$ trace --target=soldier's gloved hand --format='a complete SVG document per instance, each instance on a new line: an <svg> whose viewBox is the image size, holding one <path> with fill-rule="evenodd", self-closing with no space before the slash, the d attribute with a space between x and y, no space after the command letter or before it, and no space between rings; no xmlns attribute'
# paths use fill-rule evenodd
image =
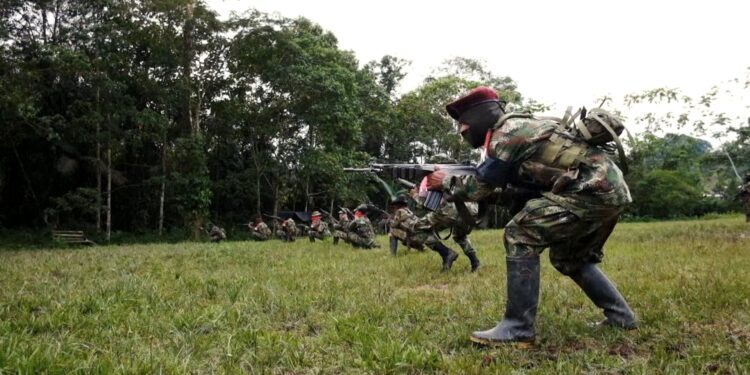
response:
<svg viewBox="0 0 750 375"><path fill-rule="evenodd" d="M428 190L439 191L443 191L443 182L447 174L444 170L437 169L431 173L427 176L427 186Z"/></svg>

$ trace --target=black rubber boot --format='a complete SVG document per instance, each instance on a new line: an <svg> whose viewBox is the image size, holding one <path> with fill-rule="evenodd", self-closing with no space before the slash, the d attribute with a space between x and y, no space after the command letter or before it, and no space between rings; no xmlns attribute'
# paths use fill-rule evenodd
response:
<svg viewBox="0 0 750 375"><path fill-rule="evenodd" d="M333 239L333 245L338 245L338 243L340 239L338 236L334 236Z"/></svg>
<svg viewBox="0 0 750 375"><path fill-rule="evenodd" d="M475 272L481 265L479 260L476 254L476 252L467 236L463 238L454 238L454 241L460 246L464 253L469 259L471 263L471 272Z"/></svg>
<svg viewBox="0 0 750 375"><path fill-rule="evenodd" d="M391 237L389 238L390 244L390 251L392 256L396 256L397 254L398 247L399 243L399 239L396 237Z"/></svg>
<svg viewBox="0 0 750 375"><path fill-rule="evenodd" d="M315 241L315 237L311 235L309 235L309 241L312 243L316 242Z"/></svg>
<svg viewBox="0 0 750 375"><path fill-rule="evenodd" d="M570 275L571 279L576 282L595 305L603 310L606 319L597 325L613 326L626 329L635 329L639 326L633 312L615 286L594 263L588 263L583 266L576 272Z"/></svg>
<svg viewBox="0 0 750 375"><path fill-rule="evenodd" d="M535 330L534 326L536 317L539 295L540 273L540 262L538 256L531 258L506 258L507 268L507 301L505 314L503 320L495 327L489 330L473 332L470 337L471 341L481 345L490 346L496 346L511 343L532 343L535 338Z"/></svg>
<svg viewBox="0 0 750 375"><path fill-rule="evenodd" d="M438 243L431 248L440 254L442 259L442 272L446 272L450 270L454 261L458 258L459 254L454 251L443 244L442 243Z"/></svg>
<svg viewBox="0 0 750 375"><path fill-rule="evenodd" d="M476 252L471 252L464 254L469 258L471 265L471 272L475 272L481 265L481 264L476 254Z"/></svg>

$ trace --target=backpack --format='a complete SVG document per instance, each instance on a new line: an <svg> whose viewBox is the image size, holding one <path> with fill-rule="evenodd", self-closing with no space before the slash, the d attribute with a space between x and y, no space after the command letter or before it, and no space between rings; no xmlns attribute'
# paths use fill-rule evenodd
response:
<svg viewBox="0 0 750 375"><path fill-rule="evenodd" d="M627 174L628 170L624 149L620 140L619 136L626 129L623 123L614 115L602 109L598 108L588 110L584 107L571 114L572 107L568 107L562 119L558 122L564 131L576 138L581 140L590 145L612 152L614 146L617 150L620 160L623 173ZM608 144L614 141L614 145Z"/></svg>
<svg viewBox="0 0 750 375"><path fill-rule="evenodd" d="M529 113L518 113L514 112L503 114L492 129L496 129L508 120L514 118L521 118L554 121L560 129L548 139L549 143L542 152L539 161L548 166L565 170L576 166L580 163L585 163L585 156L588 146L599 148L611 153L616 149L619 155L623 174L628 174L628 168L624 150L619 135L626 130L622 122L613 115L603 109L597 108L587 111L585 107L580 109L574 113L571 112L572 107L568 107L563 117L536 117Z"/></svg>

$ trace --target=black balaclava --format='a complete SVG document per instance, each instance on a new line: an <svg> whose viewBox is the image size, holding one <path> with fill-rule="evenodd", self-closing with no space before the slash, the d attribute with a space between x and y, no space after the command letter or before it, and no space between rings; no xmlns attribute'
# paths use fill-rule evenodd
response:
<svg viewBox="0 0 750 375"><path fill-rule="evenodd" d="M459 117L458 122L461 124L466 124L470 126L469 130L460 135L474 148L481 147L485 141L486 134L504 113L500 103L501 102L491 101L489 102L481 103L467 110Z"/></svg>

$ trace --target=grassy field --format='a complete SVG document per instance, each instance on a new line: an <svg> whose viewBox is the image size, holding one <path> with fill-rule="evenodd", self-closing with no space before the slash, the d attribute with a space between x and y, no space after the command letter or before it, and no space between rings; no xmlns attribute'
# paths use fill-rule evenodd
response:
<svg viewBox="0 0 750 375"><path fill-rule="evenodd" d="M471 345L467 338L472 330L490 328L502 314L505 297L504 256L501 231L479 231L472 235L484 265L480 272L471 275L467 258L461 256L449 274L439 274L439 257L433 252L401 252L395 259L388 254L386 237L378 239L384 247L370 252L328 242L285 244L275 240L268 242L191 243L16 251L0 251L0 373L276 373L281 374L334 373L676 373L750 373L750 227L738 215L713 220L653 223L627 223L619 225L607 247L603 268L616 283L642 321L641 330L628 332L587 326L602 316L571 281L557 273L544 258L537 345L529 351L515 348L483 349Z"/></svg>

